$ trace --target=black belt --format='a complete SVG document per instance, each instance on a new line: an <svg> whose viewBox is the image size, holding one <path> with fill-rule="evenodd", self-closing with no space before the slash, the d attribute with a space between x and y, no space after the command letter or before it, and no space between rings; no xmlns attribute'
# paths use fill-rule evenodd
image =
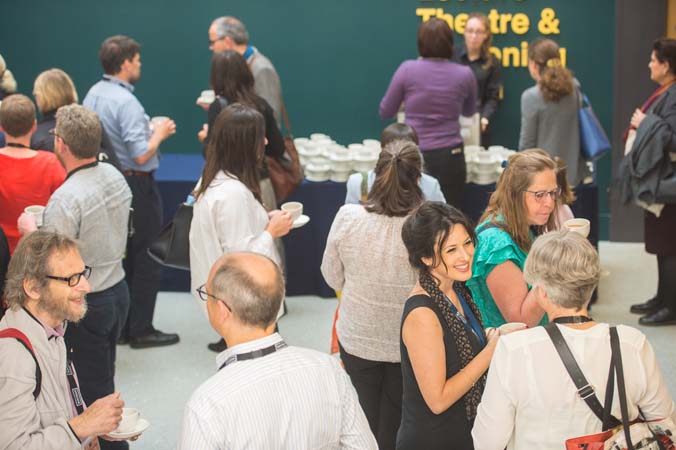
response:
<svg viewBox="0 0 676 450"><path fill-rule="evenodd" d="M146 176L153 177L154 173L154 171L140 171L128 169L122 171L123 175L128 177L131 176Z"/></svg>

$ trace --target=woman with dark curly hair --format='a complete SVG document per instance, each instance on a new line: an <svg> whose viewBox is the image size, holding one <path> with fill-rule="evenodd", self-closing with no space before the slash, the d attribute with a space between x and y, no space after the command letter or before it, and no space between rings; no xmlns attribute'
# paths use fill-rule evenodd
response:
<svg viewBox="0 0 676 450"><path fill-rule="evenodd" d="M401 332L401 361L403 381L402 417L397 438L397 449L474 449L470 433L485 383L485 373L490 363L498 338L497 329L484 331L481 316L465 283L472 275L472 261L476 236L467 218L456 208L440 202L427 202L414 211L404 224L402 238L408 252L409 263L418 273L418 281L405 304Z"/></svg>
<svg viewBox="0 0 676 450"><path fill-rule="evenodd" d="M578 90L579 84L570 71L564 65L558 44L550 39L539 38L530 43L528 51L530 76L536 81L536 85L524 91L521 98L521 127L519 141L519 149L540 148L549 153L551 157L559 157L564 160L568 171L568 182L575 188L588 174L586 163L580 152L580 142L578 112L580 103Z"/></svg>

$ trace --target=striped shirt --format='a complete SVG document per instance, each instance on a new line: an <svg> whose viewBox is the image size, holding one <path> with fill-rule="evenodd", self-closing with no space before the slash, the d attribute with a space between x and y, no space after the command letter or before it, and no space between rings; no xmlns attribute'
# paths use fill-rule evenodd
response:
<svg viewBox="0 0 676 450"><path fill-rule="evenodd" d="M312 350L290 346L263 357L230 363L204 383L194 392L185 408L182 428L179 439L179 450L273 449L378 449L348 376L334 357ZM219 354L217 358L217 368L235 355L266 348L282 341L281 335L275 333L266 337L234 346Z"/></svg>

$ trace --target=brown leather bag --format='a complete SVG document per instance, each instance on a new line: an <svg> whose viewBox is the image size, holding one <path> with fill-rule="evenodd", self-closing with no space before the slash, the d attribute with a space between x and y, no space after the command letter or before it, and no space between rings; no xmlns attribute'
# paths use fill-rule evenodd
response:
<svg viewBox="0 0 676 450"><path fill-rule="evenodd" d="M280 203L291 195L300 184L304 177L297 150L295 146L291 132L288 116L284 102L282 100L282 114L285 128L288 135L284 137L285 153L280 157L266 156L266 161L269 175L275 194L277 202Z"/></svg>

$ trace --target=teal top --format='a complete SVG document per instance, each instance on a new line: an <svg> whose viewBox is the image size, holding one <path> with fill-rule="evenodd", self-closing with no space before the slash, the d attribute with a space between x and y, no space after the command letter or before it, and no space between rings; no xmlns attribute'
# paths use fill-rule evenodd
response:
<svg viewBox="0 0 676 450"><path fill-rule="evenodd" d="M473 298L481 313L485 327L497 327L507 323L496 304L486 284L486 280L490 272L498 265L511 260L522 272L527 255L513 240L510 234L498 227L489 227L478 233L478 240L473 259L472 278L465 283L472 293ZM548 321L545 314L539 325L545 325ZM479 231L490 220L486 220L477 227ZM503 222L502 216L498 216L498 222Z"/></svg>

